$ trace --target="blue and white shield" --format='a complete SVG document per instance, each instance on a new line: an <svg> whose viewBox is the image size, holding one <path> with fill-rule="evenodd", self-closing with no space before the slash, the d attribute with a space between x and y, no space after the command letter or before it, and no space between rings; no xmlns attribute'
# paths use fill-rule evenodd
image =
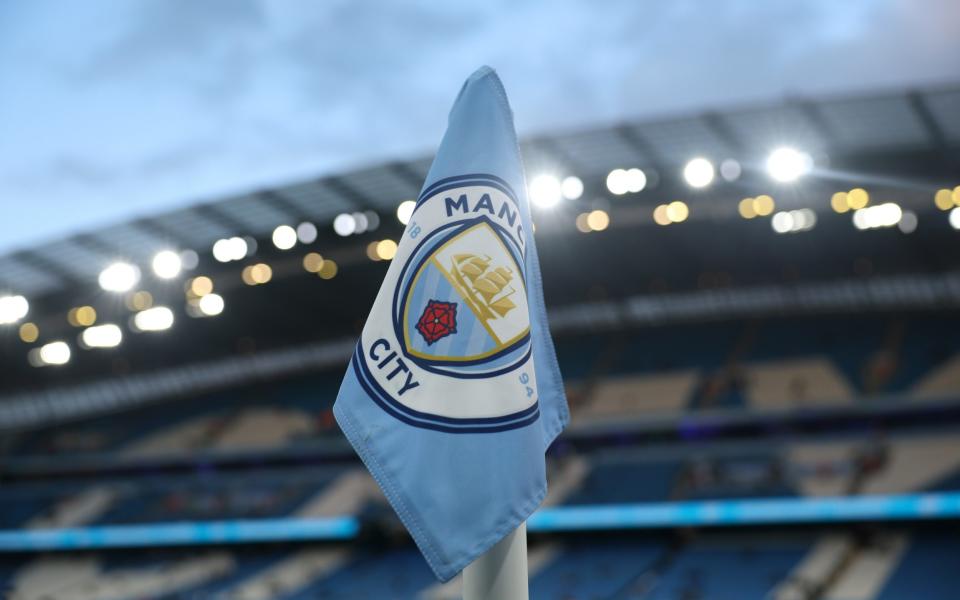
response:
<svg viewBox="0 0 960 600"><path fill-rule="evenodd" d="M530 318L524 262L524 236L514 195L501 181L477 175L446 181L426 191L419 201L361 337L354 361L362 381L383 409L411 424L448 431L467 432L493 431L527 424L537 417L536 379L531 360Z"/></svg>
<svg viewBox="0 0 960 600"><path fill-rule="evenodd" d="M399 313L406 353L425 366L464 366L485 364L507 355L529 337L529 316L523 273L516 256L518 249L510 250L508 240L497 231L497 225L482 217L474 223L469 221L429 244L419 253L403 291ZM439 325L434 333L426 328L431 325ZM444 319L451 310L455 313L453 319Z"/></svg>

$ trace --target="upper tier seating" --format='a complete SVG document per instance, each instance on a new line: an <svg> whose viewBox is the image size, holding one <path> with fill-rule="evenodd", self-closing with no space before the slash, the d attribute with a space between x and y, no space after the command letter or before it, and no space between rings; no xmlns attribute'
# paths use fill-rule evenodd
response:
<svg viewBox="0 0 960 600"><path fill-rule="evenodd" d="M883 467L871 477L867 478L861 492L869 494L889 494L904 493L923 490L957 472L960 467L960 434L929 434L895 438L888 443L887 460Z"/></svg>
<svg viewBox="0 0 960 600"><path fill-rule="evenodd" d="M581 487L567 498L565 504L592 504L664 501L669 500L680 470L681 462L676 460L645 460L641 457L613 453L595 458L591 461L591 469L584 480Z"/></svg>
<svg viewBox="0 0 960 600"><path fill-rule="evenodd" d="M757 363L744 366L747 382L745 391L749 407L760 409L796 409L839 404L848 404L853 401L853 391L847 380L823 357L815 357Z"/></svg>

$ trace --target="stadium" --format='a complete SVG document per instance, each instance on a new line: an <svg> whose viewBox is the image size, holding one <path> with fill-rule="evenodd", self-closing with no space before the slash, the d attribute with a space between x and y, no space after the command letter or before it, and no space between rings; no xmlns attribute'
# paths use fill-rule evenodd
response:
<svg viewBox="0 0 960 600"><path fill-rule="evenodd" d="M960 548L960 84L879 89L714 107L520 136L550 325L570 408L571 421L547 451L548 496L528 522L531 599L772 600L886 600L955 598ZM431 152L249 189L11 250L0 258L0 586L11 599L453 599L462 597L460 577L440 584L334 419L333 408L347 365L435 157Z"/></svg>

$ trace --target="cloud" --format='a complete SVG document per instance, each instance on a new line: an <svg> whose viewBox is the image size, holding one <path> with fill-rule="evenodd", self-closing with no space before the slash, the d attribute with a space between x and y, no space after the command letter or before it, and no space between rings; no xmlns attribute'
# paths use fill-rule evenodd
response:
<svg viewBox="0 0 960 600"><path fill-rule="evenodd" d="M98 224L73 211L50 210L58 206L91 206L90 215L112 214L118 219L168 209L196 198L385 159L427 153L442 135L446 113L462 79L481 63L497 66L508 88L521 132L530 134L778 98L788 94L814 95L953 79L960 70L960 40L950 25L960 20L960 6L949 0L758 2L748 0L649 2L617 0L601 3L565 0L436 3L418 0L401 3L337 0L313 3L246 0L151 0L140 2L93 0L81 3L20 3L0 8L0 203L17 199L17 212L0 224L0 249Z"/></svg>

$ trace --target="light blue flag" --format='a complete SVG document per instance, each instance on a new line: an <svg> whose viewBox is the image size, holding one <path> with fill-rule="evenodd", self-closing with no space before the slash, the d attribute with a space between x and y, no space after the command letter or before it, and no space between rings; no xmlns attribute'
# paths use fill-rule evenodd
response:
<svg viewBox="0 0 960 600"><path fill-rule="evenodd" d="M335 418L418 545L439 580L447 581L524 521L537 508L546 494L545 451L570 418L547 321L523 171L510 108L502 85L494 70L483 66L465 82L450 113L448 128L362 333L334 407Z"/></svg>

